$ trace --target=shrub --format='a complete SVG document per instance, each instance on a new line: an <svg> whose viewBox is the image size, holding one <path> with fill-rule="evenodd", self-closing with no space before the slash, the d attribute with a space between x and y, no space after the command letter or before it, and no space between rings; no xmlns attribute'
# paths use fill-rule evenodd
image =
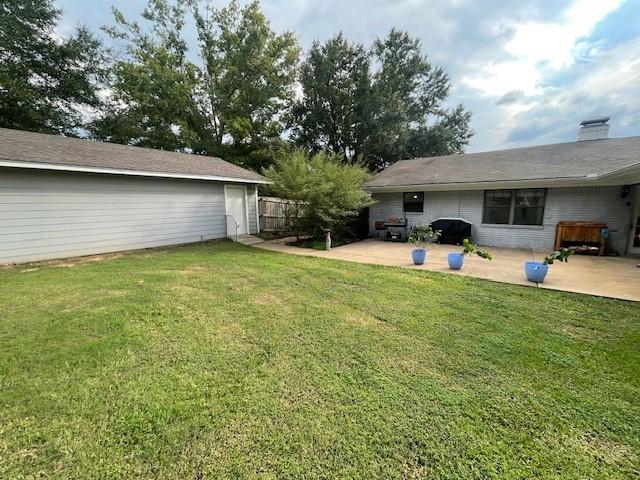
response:
<svg viewBox="0 0 640 480"><path fill-rule="evenodd" d="M574 253L574 250L569 248L563 248L565 249L554 251L544 259L543 263L551 265L556 261L564 262L568 262L568 257Z"/></svg>
<svg viewBox="0 0 640 480"><path fill-rule="evenodd" d="M472 243L470 240L465 238L463 241L463 250L462 255L468 255L474 253L480 257L488 260L492 260L492 255L487 251L479 249L476 244Z"/></svg>
<svg viewBox="0 0 640 480"><path fill-rule="evenodd" d="M300 201L304 204L299 220L295 226L297 235L303 231L310 233L316 238L321 238L324 232L341 233L347 221L357 216L362 209L374 203L369 194L362 190L362 185L369 177L368 171L359 164L343 164L338 157L324 153L319 153L309 157L300 150L280 155L275 161L273 166L263 172L273 183L271 189L274 194L280 197Z"/></svg>
<svg viewBox="0 0 640 480"><path fill-rule="evenodd" d="M415 245L416 249L422 249L426 247L427 243L432 243L437 241L441 234L441 230L434 230L428 225L416 225L412 230L409 236L408 240Z"/></svg>

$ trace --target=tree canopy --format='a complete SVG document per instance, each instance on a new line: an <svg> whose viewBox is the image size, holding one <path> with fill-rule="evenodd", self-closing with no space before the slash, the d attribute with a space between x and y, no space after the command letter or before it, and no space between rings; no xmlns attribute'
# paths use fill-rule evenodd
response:
<svg viewBox="0 0 640 480"><path fill-rule="evenodd" d="M68 135L87 135L101 140L160 149L218 156L258 171L272 164L279 150L292 145L313 154L325 151L338 156L344 164L359 163L374 172L400 159L462 152L472 136L469 111L449 101L451 82L443 68L432 65L416 38L396 29L367 46L349 41L342 32L324 42L314 41L301 63L301 51L293 32L274 32L256 0L243 5L237 0L222 6L212 0L149 0L139 19L128 19L115 7L113 24L102 28L111 39L107 51L97 36L83 27L64 39L54 31L61 14L51 0L7 0L0 4L0 126ZM195 28L195 41L185 34L186 25Z"/></svg>
<svg viewBox="0 0 640 480"><path fill-rule="evenodd" d="M291 123L293 137L298 144L312 152L326 149L340 155L347 161L361 160L372 170L378 170L400 159L422 156L461 153L472 135L469 124L471 116L461 104L451 109L445 106L451 86L449 78L441 67L434 67L423 53L420 42L407 33L393 29L385 39L377 39L368 51L361 44L350 44L341 33L324 43L314 42L301 68L300 80L304 94L292 110Z"/></svg>
<svg viewBox="0 0 640 480"><path fill-rule="evenodd" d="M170 3L166 0L151 0L142 17L152 25L150 33L143 33L143 28L136 22L128 22L119 11L115 10L116 26L106 29L111 36L126 42L126 55L116 63L113 78L113 93L108 110L95 124L92 130L96 136L118 142L221 156L228 160L257 169L269 163L274 148L280 145L284 126L280 117L292 98L299 52L296 40L290 32L275 34L256 1L241 8L237 0L218 10L210 3L202 4L194 0ZM195 20L198 37L198 49L190 53L182 34L187 10Z"/></svg>
<svg viewBox="0 0 640 480"><path fill-rule="evenodd" d="M312 152L327 150L346 158L356 158L363 152L371 121L371 106L364 100L371 97L370 61L369 54L362 45L349 43L342 33L322 44L317 41L313 43L306 60L301 66L300 79L303 95L293 108L290 123L295 141L301 146Z"/></svg>
<svg viewBox="0 0 640 480"><path fill-rule="evenodd" d="M94 137L113 142L160 149L183 151L191 149L195 140L197 109L195 98L198 76L198 67L187 59L188 48L181 31L184 25L185 7L181 4L169 5L161 0L152 0L141 16L153 26L147 33L138 22L129 22L120 11L113 8L116 25L104 29L113 39L124 41L124 53L114 63L110 80L111 93L102 113L89 127Z"/></svg>
<svg viewBox="0 0 640 480"><path fill-rule="evenodd" d="M48 133L75 135L84 124L83 113L99 106L99 83L105 67L99 40L85 28L79 28L70 38L62 39L53 33L61 14L51 0L4 0L0 4L0 127Z"/></svg>

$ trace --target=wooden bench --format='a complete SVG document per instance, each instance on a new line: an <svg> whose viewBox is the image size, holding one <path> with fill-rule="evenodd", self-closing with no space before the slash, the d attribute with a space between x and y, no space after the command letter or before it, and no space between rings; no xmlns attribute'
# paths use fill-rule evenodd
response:
<svg viewBox="0 0 640 480"><path fill-rule="evenodd" d="M555 250L570 247L576 247L576 253L596 253L599 255L604 255L606 238L603 232L607 227L605 223L595 222L578 222L564 221L558 223L556 227Z"/></svg>

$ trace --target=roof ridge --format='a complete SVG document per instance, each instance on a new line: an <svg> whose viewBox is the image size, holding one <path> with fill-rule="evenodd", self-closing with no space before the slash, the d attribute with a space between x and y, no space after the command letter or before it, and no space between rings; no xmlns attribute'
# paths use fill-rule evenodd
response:
<svg viewBox="0 0 640 480"><path fill-rule="evenodd" d="M612 137L601 139L566 142L561 142L549 144L535 145L522 147L504 148L496 150L490 150L466 153L457 153L442 155L437 155L425 157L416 157L408 159L402 159L394 162L394 164L411 161L444 158L450 157L451 158L475 155L489 154L496 153L530 150L541 148L554 147L570 145L574 145L594 143L599 143L603 141L615 141L633 139L640 139L640 135L632 135L634 136L620 137Z"/></svg>

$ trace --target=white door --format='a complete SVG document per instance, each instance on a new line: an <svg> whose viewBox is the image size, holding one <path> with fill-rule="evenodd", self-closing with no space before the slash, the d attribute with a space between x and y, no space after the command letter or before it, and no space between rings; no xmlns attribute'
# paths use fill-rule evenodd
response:
<svg viewBox="0 0 640 480"><path fill-rule="evenodd" d="M226 195L226 204L227 214L233 217L238 224L238 234L248 234L247 213L247 208L246 187L242 186L231 186L227 185L225 189Z"/></svg>
<svg viewBox="0 0 640 480"><path fill-rule="evenodd" d="M640 254L640 186L635 186L633 194L631 229L629 243L628 253L636 254Z"/></svg>

